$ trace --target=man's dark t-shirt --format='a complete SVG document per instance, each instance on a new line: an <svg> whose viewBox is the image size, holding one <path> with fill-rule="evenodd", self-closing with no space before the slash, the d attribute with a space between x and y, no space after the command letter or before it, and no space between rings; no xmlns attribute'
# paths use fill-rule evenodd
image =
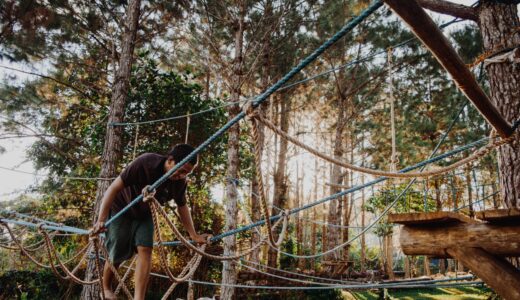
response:
<svg viewBox="0 0 520 300"><path fill-rule="evenodd" d="M136 158L120 175L124 185L124 189L118 193L112 205L111 210L112 215L122 210L125 206L142 193L144 187L152 184L165 174L164 163L168 157L153 153L145 153ZM156 190L155 197L162 205L173 198L178 206L183 206L187 203L185 197L186 183L185 179L173 181L168 179L159 186ZM131 208L126 214L134 218L141 219L147 218L151 215L148 203L140 201Z"/></svg>

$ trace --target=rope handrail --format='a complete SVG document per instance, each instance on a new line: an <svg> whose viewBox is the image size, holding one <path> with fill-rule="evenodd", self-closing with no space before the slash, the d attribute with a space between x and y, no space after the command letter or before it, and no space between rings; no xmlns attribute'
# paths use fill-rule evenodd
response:
<svg viewBox="0 0 520 300"><path fill-rule="evenodd" d="M239 288L250 289L260 289L283 290L307 290L318 289L322 290L329 289L369 289L392 288L429 288L450 287L468 285L476 285L485 284L483 281L464 282L449 284L431 284L433 281L428 281L430 284L412 284L401 283L397 284L393 283L383 284L371 284L349 285L319 286L302 287L298 286L261 286L255 285L233 284L227 284L196 280L188 280L188 282L195 284L214 286L220 287L222 286ZM454 278L435 280L438 282L445 282L471 279L469 278L461 277L457 278L453 277ZM150 274L156 277L168 279L169 278L165 275L152 272Z"/></svg>
<svg viewBox="0 0 520 300"><path fill-rule="evenodd" d="M485 284L481 281L467 282L461 282L454 285L436 285L435 283L449 282L454 281L459 281L473 279L474 275L467 275L469 276L454 277L432 280L428 280L426 284L417 285L415 281L408 280L397 283L379 283L369 284L347 285L320 286L316 287L305 287L283 286L259 286L253 285L231 284L224 284L220 283L196 280L187 280L187 282L201 285L220 286L224 286L249 289L278 289L282 290L287 289L295 289L299 290L312 289L367 289L390 288L398 288L402 287L409 288L415 288L426 287L431 288L455 286L467 284ZM167 275L151 272L150 275L160 278L169 279ZM124 265L123 268L134 270L136 269Z"/></svg>
<svg viewBox="0 0 520 300"><path fill-rule="evenodd" d="M303 206L289 210L290 215L294 214L300 211L308 209L343 196L360 190L375 184L385 181L390 178L383 176L364 184L358 185L323 198L312 203L307 204ZM411 170L417 169L429 164L468 150L476 146L478 146L488 141L487 137L473 142L432 158L423 161L419 163L402 169L398 172L407 172ZM251 224L234 229L211 238L211 242L217 241L225 237L233 235L250 229L254 227L265 225L265 220L262 219ZM281 215L270 216L270 221L275 221L281 218ZM180 242L176 241L163 243L167 245L180 245Z"/></svg>
<svg viewBox="0 0 520 300"><path fill-rule="evenodd" d="M443 174L462 166L482 157L490 152L495 148L510 142L517 137L514 134L507 138L497 140L492 142L473 153L467 157L460 160L447 166L439 167L441 168L420 172L411 172L403 173L388 171L377 170L355 165L335 158L321 152L313 148L293 137L289 135L271 122L259 114L253 114L253 118L257 120L270 129L279 136L297 146L329 162L348 169L355 171L376 176L383 176L395 178L413 178L420 177L425 178Z"/></svg>

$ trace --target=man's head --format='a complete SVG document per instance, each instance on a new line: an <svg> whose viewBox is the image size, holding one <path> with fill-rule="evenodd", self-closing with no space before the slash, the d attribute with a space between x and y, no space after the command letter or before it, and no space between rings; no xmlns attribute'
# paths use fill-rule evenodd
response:
<svg viewBox="0 0 520 300"><path fill-rule="evenodd" d="M175 164L181 161L187 157L195 148L187 144L176 144L168 154L168 157L165 163L165 172L167 172L173 168ZM192 171L196 166L198 162L198 155L196 155L191 159L179 169L173 173L170 177L171 180L176 180L185 179L188 174L192 172Z"/></svg>

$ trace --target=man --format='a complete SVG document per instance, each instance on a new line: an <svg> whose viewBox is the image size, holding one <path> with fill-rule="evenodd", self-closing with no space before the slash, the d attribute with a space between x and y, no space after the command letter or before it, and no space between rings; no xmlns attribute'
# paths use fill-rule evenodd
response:
<svg viewBox="0 0 520 300"><path fill-rule="evenodd" d="M142 193L143 188L155 182L194 150L192 146L185 144L178 144L165 156L153 153L145 153L134 160L115 180L109 187L102 198L98 220L92 229L93 233L106 232L106 244L109 254L110 261L117 267L124 261L130 259L137 251L137 260L135 274L135 282L134 299L138 300L145 299L146 290L151 266L151 259L153 244L153 223L149 206L141 201L110 223L106 229L104 224L110 215L114 215L125 207L130 202ZM178 212L182 223L193 241L199 243L205 243L208 236L207 234L200 235L196 233L189 209L186 205L185 193L186 189L186 177L196 167L198 158L196 156L176 171L163 183L156 190L155 198L162 204L174 198L178 208ZM103 273L103 290L106 299L116 299L111 286L114 275L106 262Z"/></svg>

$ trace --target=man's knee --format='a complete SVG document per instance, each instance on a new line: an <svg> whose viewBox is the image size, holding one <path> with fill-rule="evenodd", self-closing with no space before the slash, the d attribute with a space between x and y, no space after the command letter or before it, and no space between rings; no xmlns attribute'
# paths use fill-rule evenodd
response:
<svg viewBox="0 0 520 300"><path fill-rule="evenodd" d="M153 249L152 247L138 246L137 247L137 251L138 255L143 257L146 256L151 256L152 254Z"/></svg>

